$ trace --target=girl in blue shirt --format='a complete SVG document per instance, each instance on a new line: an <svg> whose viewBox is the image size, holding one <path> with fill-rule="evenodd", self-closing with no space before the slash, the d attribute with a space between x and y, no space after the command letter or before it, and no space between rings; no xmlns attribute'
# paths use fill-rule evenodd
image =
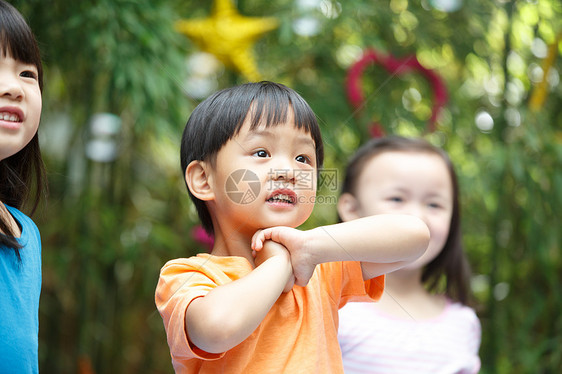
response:
<svg viewBox="0 0 562 374"><path fill-rule="evenodd" d="M39 48L33 33L19 12L4 0L0 0L0 373L38 373L38 311L41 286L41 244L38 230L34 223L19 210L29 201L33 212L46 188L46 183L37 134L42 108L42 84L43 74Z"/></svg>

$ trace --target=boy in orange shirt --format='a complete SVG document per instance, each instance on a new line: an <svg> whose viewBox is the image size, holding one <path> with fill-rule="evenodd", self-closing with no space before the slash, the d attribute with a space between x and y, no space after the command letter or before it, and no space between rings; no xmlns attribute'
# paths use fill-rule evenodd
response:
<svg viewBox="0 0 562 374"><path fill-rule="evenodd" d="M155 300L165 326L175 373L344 373L337 338L338 310L347 302L377 300L382 293L385 273L410 263L424 253L429 241L428 227L416 217L400 215L379 215L305 231L290 229L301 225L310 215L314 206L317 173L323 162L323 147L317 119L308 104L294 91L282 85L270 82L247 83L217 92L201 103L192 113L182 136L181 159L188 190L204 227L216 239L211 253L169 261L161 270Z"/></svg>

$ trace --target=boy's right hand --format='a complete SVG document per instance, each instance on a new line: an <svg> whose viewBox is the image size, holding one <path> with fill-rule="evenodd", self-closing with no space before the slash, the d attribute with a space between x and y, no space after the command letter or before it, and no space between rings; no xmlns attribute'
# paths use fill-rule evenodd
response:
<svg viewBox="0 0 562 374"><path fill-rule="evenodd" d="M285 256L288 262L291 261L289 252L283 245L275 242L271 240L267 240L263 242L263 246L260 251L255 251L255 255L254 262L256 267L260 265L268 259L274 256ZM294 285L295 281L294 275L292 274L286 284L283 291L285 293L290 291Z"/></svg>
<svg viewBox="0 0 562 374"><path fill-rule="evenodd" d="M252 239L252 249L259 253L266 242L273 241L281 244L286 248L290 254L290 259L296 284L303 287L307 285L314 272L316 264L313 259L312 255L307 248L307 243L311 240L307 235L308 231L303 231L288 227L279 226L260 230L255 233Z"/></svg>

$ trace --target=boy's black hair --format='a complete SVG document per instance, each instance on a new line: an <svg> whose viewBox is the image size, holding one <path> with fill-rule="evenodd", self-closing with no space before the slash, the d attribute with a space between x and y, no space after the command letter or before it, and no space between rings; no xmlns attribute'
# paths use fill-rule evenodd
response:
<svg viewBox="0 0 562 374"><path fill-rule="evenodd" d="M452 182L453 196L453 206L449 232L445 245L439 255L424 267L422 275L422 282L427 285L430 291L439 290L443 276L445 281L445 294L452 299L467 305L469 300L469 288L470 268L463 249L460 219L459 186L454 166L445 151L432 145L428 142L420 138L408 138L397 136L389 136L381 138L372 139L360 147L348 163L341 193L349 193L356 196L356 184L365 166L373 157L386 152L399 152L426 153L438 155L446 164Z"/></svg>
<svg viewBox="0 0 562 374"><path fill-rule="evenodd" d="M218 91L199 104L192 113L183 132L181 144L181 165L184 176L187 166L194 160L214 162L216 155L225 143L238 134L247 116L250 115L251 130L264 123L267 127L286 122L288 112L290 108L294 113L295 126L299 129L303 129L310 134L315 143L316 151L317 167L321 168L323 161L323 145L319 126L315 114L305 100L293 90L281 84L267 81L248 83ZM189 195L194 203L203 226L208 233L213 234L213 227L211 218L205 203L194 196L188 188Z"/></svg>
<svg viewBox="0 0 562 374"><path fill-rule="evenodd" d="M36 133L29 143L21 150L12 156L0 161L0 201L13 207L20 209L27 200L29 196L33 194L31 206L32 213L36 208L42 195L46 193L47 187L44 167L40 151L38 136ZM43 87L43 71L39 47L37 42L30 28L20 13L11 5L4 1L0 0L0 56L5 57L9 55L16 60L28 64L36 65L38 72L38 80L41 91ZM0 229L4 234L0 234L0 248L11 248L15 250L16 256L20 258L19 250L20 246L5 220L0 219Z"/></svg>

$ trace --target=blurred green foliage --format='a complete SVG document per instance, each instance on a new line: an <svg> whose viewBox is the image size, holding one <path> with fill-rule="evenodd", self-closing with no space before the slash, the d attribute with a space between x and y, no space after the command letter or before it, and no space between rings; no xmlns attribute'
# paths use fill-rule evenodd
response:
<svg viewBox="0 0 562 374"><path fill-rule="evenodd" d="M255 43L256 60L264 79L282 82L300 92L316 112L322 125L327 156L325 167L341 170L354 149L368 138L370 123L379 122L388 133L425 137L450 152L461 180L464 241L474 273L475 305L483 325L482 373L555 373L562 369L562 301L559 290L562 280L562 261L560 249L560 213L562 206L562 87L559 77L562 66L562 6L559 0L519 1L458 0L462 6L452 13L438 10L440 0L345 1L239 0L236 4L242 15L257 17L276 16L281 26ZM50 194L46 208L35 217L43 237L43 287L40 311L40 366L44 373L172 373L165 333L153 300L160 267L169 259L188 256L205 249L191 237L191 229L199 222L186 194L179 165L179 139L190 112L200 99L193 89L206 84L217 89L245 82L234 72L218 68L194 86L187 83L197 74L187 60L199 52L192 42L173 30L175 20L209 16L211 3L173 0L21 1L11 1L29 21L41 45L46 70L41 140L50 180ZM433 133L425 132L432 104L432 88L419 74L390 75L378 65L367 68L362 82L366 99L364 109L358 112L349 106L344 88L347 70L367 47L400 58L415 55L426 68L433 69L444 79L450 97ZM87 156L92 138L109 136L118 149L116 157L101 163ZM93 134L90 124L95 113L110 112L122 119L119 133ZM336 221L334 204L318 204L304 228ZM546 94L539 106L529 105L536 92ZM324 187L321 196L336 196L338 191ZM297 26L314 24L307 37ZM555 59L547 66L549 46Z"/></svg>

